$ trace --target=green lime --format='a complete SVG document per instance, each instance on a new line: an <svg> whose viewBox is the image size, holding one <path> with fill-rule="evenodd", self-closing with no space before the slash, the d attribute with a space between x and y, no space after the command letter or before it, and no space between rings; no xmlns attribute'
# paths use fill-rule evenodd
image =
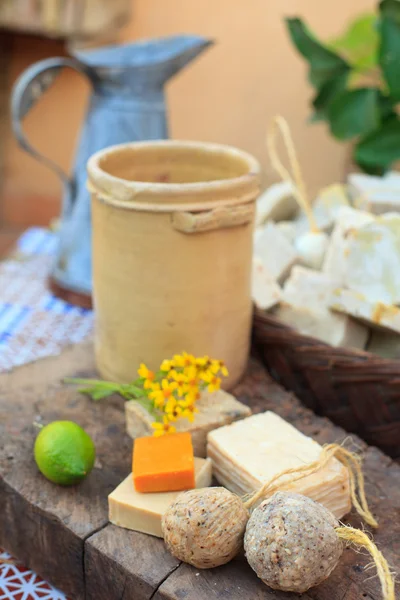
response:
<svg viewBox="0 0 400 600"><path fill-rule="evenodd" d="M95 460L95 449L92 439L79 425L70 421L55 421L43 427L36 439L34 447L34 455L36 463L41 473L52 482L62 485L73 485L82 480L92 470Z"/></svg>

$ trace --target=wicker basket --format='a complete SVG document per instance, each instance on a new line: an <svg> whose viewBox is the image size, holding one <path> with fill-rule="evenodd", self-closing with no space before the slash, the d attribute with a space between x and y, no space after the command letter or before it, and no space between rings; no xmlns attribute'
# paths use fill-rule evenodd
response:
<svg viewBox="0 0 400 600"><path fill-rule="evenodd" d="M384 359L366 352L333 347L310 337L305 336L270 315L256 309L254 316L254 341L263 361L273 377L302 400L304 404L318 414L325 416L348 431L356 433L370 444L375 445L394 458L400 458L400 361Z"/></svg>

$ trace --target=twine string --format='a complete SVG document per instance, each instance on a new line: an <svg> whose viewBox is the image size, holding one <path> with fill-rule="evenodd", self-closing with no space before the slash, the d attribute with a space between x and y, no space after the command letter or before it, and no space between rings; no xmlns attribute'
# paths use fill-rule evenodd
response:
<svg viewBox="0 0 400 600"><path fill-rule="evenodd" d="M289 485L291 487L293 483L315 473L325 467L330 460L335 457L347 468L349 474L350 492L353 506L357 512L367 523L373 527L378 527L378 523L369 509L365 494L365 483L361 465L361 461L360 457L346 449L341 445L334 443L324 446L318 459L308 464L282 471L263 484L260 489L243 499L245 507L250 510L263 498L269 497L278 491L283 489ZM282 481L283 478L287 478L288 475L292 475L290 481Z"/></svg>
<svg viewBox="0 0 400 600"><path fill-rule="evenodd" d="M305 213L309 222L311 233L317 233L320 231L317 225L306 190L306 187L290 130L288 123L281 115L275 116L267 133L266 143L270 160L273 167L280 176L282 180L291 184L293 188L293 192L298 203ZM276 141L276 136L278 129L281 134L288 157L290 166L293 176L291 176L289 172L283 164L279 157Z"/></svg>
<svg viewBox="0 0 400 600"><path fill-rule="evenodd" d="M393 577L388 564L385 558L373 542L365 532L348 526L337 527L336 530L339 538L353 545L358 549L363 548L367 550L373 559L381 585L383 598L385 600L395 600L395 585Z"/></svg>

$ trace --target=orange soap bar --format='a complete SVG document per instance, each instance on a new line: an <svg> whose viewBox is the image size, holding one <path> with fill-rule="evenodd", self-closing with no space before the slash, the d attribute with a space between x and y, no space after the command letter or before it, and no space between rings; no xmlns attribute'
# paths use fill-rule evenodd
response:
<svg viewBox="0 0 400 600"><path fill-rule="evenodd" d="M183 433L169 434L159 437L143 437L135 439L133 458L133 478L136 491L144 493L149 492L162 492L186 490L195 488L195 477L193 447L190 433Z"/></svg>

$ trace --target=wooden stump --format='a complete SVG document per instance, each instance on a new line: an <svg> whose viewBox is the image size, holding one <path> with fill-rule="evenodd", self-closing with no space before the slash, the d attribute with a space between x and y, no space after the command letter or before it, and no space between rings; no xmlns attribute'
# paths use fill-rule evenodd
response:
<svg viewBox="0 0 400 600"><path fill-rule="evenodd" d="M74 600L183 600L237 600L292 599L293 595L273 591L259 581L242 556L220 568L200 571L178 561L167 552L162 541L156 538L118 528L108 523L107 494L130 472L132 442L125 432L123 401L116 397L96 403L59 382L66 376L94 376L95 370L91 344L83 344L66 350L61 356L32 363L0 377L0 545L62 590ZM97 448L97 458L94 470L82 484L71 488L63 488L50 483L38 473L32 451L37 432L34 421L46 423L57 419L71 419L83 426L93 438ZM368 500L381 525L374 538L392 567L400 569L400 467L376 449L367 447L357 438L352 439L365 450L365 469ZM252 359L246 377L234 392L238 399L250 405L255 412L272 410L321 443L341 441L346 437L345 432L301 406L297 399L274 382L256 359ZM369 557L348 549L344 553L339 566L326 582L302 595L303 600L377 600L381 597L379 582L372 571L364 572L364 568L370 561ZM348 522L361 527L360 519L352 514Z"/></svg>

